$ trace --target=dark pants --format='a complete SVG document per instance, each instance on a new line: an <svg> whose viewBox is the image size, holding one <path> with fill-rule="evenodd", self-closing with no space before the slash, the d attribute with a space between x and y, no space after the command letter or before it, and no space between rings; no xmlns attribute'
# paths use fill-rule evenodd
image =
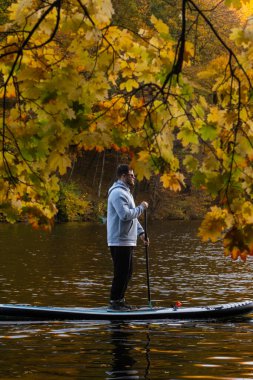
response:
<svg viewBox="0 0 253 380"><path fill-rule="evenodd" d="M113 262L114 275L111 288L111 300L119 300L123 299L129 282L132 276L133 268L133 247L125 246L111 246L110 249Z"/></svg>

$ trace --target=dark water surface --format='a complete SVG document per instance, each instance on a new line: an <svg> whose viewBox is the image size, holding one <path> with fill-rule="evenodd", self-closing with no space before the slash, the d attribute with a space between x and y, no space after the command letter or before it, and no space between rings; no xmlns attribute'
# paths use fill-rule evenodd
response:
<svg viewBox="0 0 253 380"><path fill-rule="evenodd" d="M134 322L120 323L100 322L0 323L0 379L110 379L224 379L228 380L253 379L253 319L249 318L237 321L217 322ZM70 306L101 306L107 304L111 278L111 260L106 244L105 226L89 224L71 224L57 225L51 234L31 230L28 225L4 225L0 226L0 303L21 303L39 305ZM169 306L174 301L181 300L184 306L212 304L239 301L252 298L252 259L246 263L233 262L222 256L220 244L202 244L196 236L197 222L161 222L148 225L151 244L149 249L152 298L155 305ZM136 251L134 277L127 294L127 301L134 305L147 305L145 257L143 248L140 244Z"/></svg>

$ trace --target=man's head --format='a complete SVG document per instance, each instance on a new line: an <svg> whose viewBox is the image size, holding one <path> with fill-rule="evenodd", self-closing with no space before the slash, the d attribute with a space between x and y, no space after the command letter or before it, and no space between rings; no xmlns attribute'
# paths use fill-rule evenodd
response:
<svg viewBox="0 0 253 380"><path fill-rule="evenodd" d="M126 164L122 164L118 166L117 171L117 175L118 179L119 179L128 185L129 187L133 187L135 183L135 177L132 169Z"/></svg>

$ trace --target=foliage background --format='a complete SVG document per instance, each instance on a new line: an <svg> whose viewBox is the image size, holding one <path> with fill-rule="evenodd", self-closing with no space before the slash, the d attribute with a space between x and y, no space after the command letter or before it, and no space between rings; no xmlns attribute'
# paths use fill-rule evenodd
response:
<svg viewBox="0 0 253 380"><path fill-rule="evenodd" d="M85 151L95 151L102 155L97 197L101 198L105 168L106 154L113 152L131 163L140 181L154 183L165 201L160 185L174 192L204 191L211 200L211 208L205 215L200 230L200 236L205 240L224 239L224 253L245 260L253 251L252 146L253 142L252 107L252 25L249 17L253 2L244 0L209 1L185 0L178 2L133 0L128 3L105 0L58 0L46 2L38 0L19 0L11 5L1 18L0 56L2 111L0 199L2 212L10 222L25 218L36 228L51 229L58 208L67 215L78 205L88 210L71 216L86 219L92 212L91 201L86 195L78 197L77 185L63 182ZM231 29L236 19L239 28Z"/></svg>

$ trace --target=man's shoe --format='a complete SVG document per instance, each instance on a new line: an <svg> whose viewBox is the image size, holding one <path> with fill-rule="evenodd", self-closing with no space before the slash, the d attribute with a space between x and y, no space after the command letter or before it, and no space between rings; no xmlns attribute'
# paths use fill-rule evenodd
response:
<svg viewBox="0 0 253 380"><path fill-rule="evenodd" d="M133 308L128 304L126 303L125 298L124 298L120 300L120 304L124 307L125 307L131 310Z"/></svg>
<svg viewBox="0 0 253 380"><path fill-rule="evenodd" d="M109 308L110 310L121 311L128 311L132 309L131 306L126 304L125 301L126 300L111 300L109 304Z"/></svg>

